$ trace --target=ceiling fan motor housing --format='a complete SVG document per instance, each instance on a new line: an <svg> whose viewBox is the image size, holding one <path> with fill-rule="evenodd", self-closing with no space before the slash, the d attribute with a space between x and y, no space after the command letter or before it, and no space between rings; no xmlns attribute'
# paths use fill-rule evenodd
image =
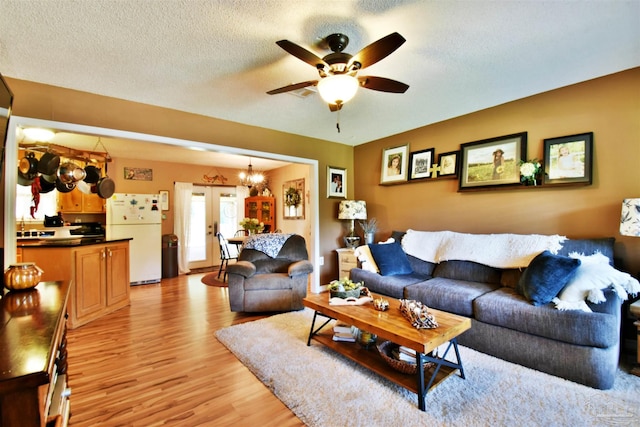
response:
<svg viewBox="0 0 640 427"><path fill-rule="evenodd" d="M344 50L347 46L349 42L349 38L345 35L340 33L335 33L325 37L325 41L329 47L333 52L340 52Z"/></svg>
<svg viewBox="0 0 640 427"><path fill-rule="evenodd" d="M338 52L326 55L323 59L324 62L329 65L332 73L337 74L341 74L351 71L346 67L353 56L347 53Z"/></svg>

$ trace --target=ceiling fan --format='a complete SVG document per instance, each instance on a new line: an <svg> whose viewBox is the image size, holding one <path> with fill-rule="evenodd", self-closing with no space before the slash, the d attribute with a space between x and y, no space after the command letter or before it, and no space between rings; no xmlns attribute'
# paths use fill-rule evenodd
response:
<svg viewBox="0 0 640 427"><path fill-rule="evenodd" d="M322 58L302 47L288 40L281 40L275 43L292 55L316 68L320 76L320 80L312 80L289 85L266 92L270 95L278 94L296 90L311 86L317 86L321 96L329 105L330 111L337 111L341 109L343 104L354 96L359 86L373 90L394 93L403 93L410 87L406 84L395 80L382 77L370 76L357 76L358 71L383 59L400 47L406 40L399 33L394 32L368 45L353 56L342 51L347 47L349 40L346 35L337 33L327 36L324 40L332 52Z"/></svg>

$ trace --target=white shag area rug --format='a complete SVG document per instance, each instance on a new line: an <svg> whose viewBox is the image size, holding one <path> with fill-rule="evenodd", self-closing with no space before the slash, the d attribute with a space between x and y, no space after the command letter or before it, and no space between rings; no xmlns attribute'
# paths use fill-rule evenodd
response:
<svg viewBox="0 0 640 427"><path fill-rule="evenodd" d="M307 425L327 427L358 426L505 426L509 425L532 426L640 426L640 378L619 370L613 389L604 391L590 388L495 358L461 346L460 350L466 377L463 381L457 374L448 378L427 395L425 413L418 409L416 395L374 374L316 342L308 347L306 342L314 311L306 309L233 326L217 331L216 337Z"/></svg>

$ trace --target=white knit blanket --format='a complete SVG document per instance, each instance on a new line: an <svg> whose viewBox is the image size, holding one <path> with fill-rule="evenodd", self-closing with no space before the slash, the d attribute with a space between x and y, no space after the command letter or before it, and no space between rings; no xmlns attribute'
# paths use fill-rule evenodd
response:
<svg viewBox="0 0 640 427"><path fill-rule="evenodd" d="M402 247L406 253L423 260L435 263L451 260L471 261L497 268L526 268L534 257L545 250L555 253L560 249L566 237L557 235L547 235L489 234L471 234L448 231L430 232L413 230L409 229L402 240Z"/></svg>

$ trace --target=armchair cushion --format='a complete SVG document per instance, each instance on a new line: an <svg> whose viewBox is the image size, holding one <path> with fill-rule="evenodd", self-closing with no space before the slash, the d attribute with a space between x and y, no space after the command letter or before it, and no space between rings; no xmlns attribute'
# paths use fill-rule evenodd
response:
<svg viewBox="0 0 640 427"><path fill-rule="evenodd" d="M305 275L313 273L313 267L312 263L306 260L301 260L303 261L298 261L289 265L288 270L288 276L293 277L299 275Z"/></svg>
<svg viewBox="0 0 640 427"><path fill-rule="evenodd" d="M231 264L227 266L227 274L237 274L242 276L246 278L252 277L256 272L256 268L254 264L250 262L246 261L238 261L237 263Z"/></svg>

